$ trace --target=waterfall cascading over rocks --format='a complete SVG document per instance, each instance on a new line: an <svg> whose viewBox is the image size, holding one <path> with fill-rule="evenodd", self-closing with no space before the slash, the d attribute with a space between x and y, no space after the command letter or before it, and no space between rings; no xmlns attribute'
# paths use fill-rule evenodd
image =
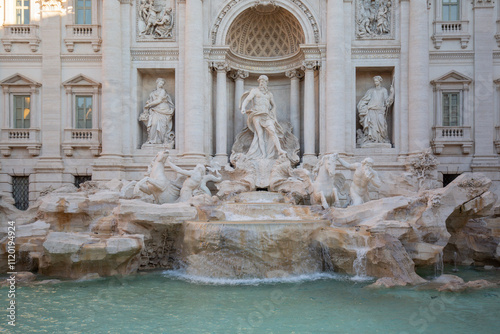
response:
<svg viewBox="0 0 500 334"><path fill-rule="evenodd" d="M473 217L478 226L483 222L476 217L490 214L496 201L494 194L488 191L490 181L479 174L463 174L446 187L409 196L388 197L345 208L332 207L325 210L319 205L298 205L279 193L258 191L239 194L223 201L153 204L151 197L136 198L125 189L133 189L133 183L118 180L81 189L64 189L52 192L43 197L28 212L18 212L10 203L2 202L2 217L7 219L4 212L17 221L17 240L22 254L18 270L30 270L61 277L76 278L95 273L101 276L133 274L139 269L174 268L180 265L190 275L220 278L274 278L322 272L333 272L359 276L388 277L398 284L417 284L425 281L415 273L415 266L434 265L446 245L461 255L480 256L479 261L497 261L494 246L490 255L465 250L460 240L467 235L470 228L469 217Z"/></svg>

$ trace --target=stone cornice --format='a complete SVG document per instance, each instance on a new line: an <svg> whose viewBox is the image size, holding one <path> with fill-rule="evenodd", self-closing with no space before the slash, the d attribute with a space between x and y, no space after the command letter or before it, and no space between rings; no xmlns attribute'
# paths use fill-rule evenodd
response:
<svg viewBox="0 0 500 334"><path fill-rule="evenodd" d="M81 63L90 62L101 62L102 60L102 56L100 55L61 55L61 61L64 62L83 62Z"/></svg>
<svg viewBox="0 0 500 334"><path fill-rule="evenodd" d="M179 57L179 53L178 49L131 49L130 53L132 61L178 61Z"/></svg>
<svg viewBox="0 0 500 334"><path fill-rule="evenodd" d="M29 55L0 55L0 62L37 62L41 63L42 61L42 56L40 55L31 55L27 54Z"/></svg>
<svg viewBox="0 0 500 334"><path fill-rule="evenodd" d="M399 58L401 50L395 47L393 48L351 48L351 57L355 59L368 58Z"/></svg>
<svg viewBox="0 0 500 334"><path fill-rule="evenodd" d="M244 70L253 73L269 74L274 73L283 73L289 70L300 68L303 64L304 56L301 52L291 57L284 59L275 59L271 60L267 59L263 60L255 59L246 59L233 54L232 52L228 52L225 58L228 63L230 67L236 70ZM209 58L214 59L212 53Z"/></svg>
<svg viewBox="0 0 500 334"><path fill-rule="evenodd" d="M429 59L432 60L458 60L456 59L463 60L473 60L474 58L474 52L431 52L429 55Z"/></svg>

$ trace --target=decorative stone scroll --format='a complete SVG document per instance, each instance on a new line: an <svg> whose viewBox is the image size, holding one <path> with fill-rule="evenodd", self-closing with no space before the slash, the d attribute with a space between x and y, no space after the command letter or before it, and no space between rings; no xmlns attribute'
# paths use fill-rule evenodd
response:
<svg viewBox="0 0 500 334"><path fill-rule="evenodd" d="M173 39L174 18L172 7L168 7L169 0L138 0L137 9L138 24L137 27L137 35L140 41L141 40Z"/></svg>
<svg viewBox="0 0 500 334"><path fill-rule="evenodd" d="M356 37L359 39L380 39L393 38L393 23L394 17L393 4L393 0L357 0L356 5Z"/></svg>

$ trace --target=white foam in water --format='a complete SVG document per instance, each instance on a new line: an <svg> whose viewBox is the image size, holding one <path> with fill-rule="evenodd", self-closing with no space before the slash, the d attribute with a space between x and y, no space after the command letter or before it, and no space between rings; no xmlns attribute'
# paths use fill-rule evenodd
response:
<svg viewBox="0 0 500 334"><path fill-rule="evenodd" d="M331 279L339 281L345 281L353 278L346 275L341 275L333 273L317 273L300 275L277 278L250 278L246 279L226 278L217 278L202 276L187 275L183 270L169 270L162 273L166 277L173 278L187 281L193 283L211 285L254 285L284 283L297 283L320 280Z"/></svg>

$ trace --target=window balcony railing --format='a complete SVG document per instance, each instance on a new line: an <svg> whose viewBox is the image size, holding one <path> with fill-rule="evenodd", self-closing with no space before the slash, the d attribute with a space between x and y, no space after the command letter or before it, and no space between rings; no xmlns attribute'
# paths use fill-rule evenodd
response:
<svg viewBox="0 0 500 334"><path fill-rule="evenodd" d="M471 37L469 33L469 21L434 21L433 26L433 32L432 39L434 43L435 48L438 49L441 47L443 40L460 40L461 48L463 49L467 48L469 42Z"/></svg>
<svg viewBox="0 0 500 334"><path fill-rule="evenodd" d="M38 50L40 42L39 33L39 29L38 25L34 25L4 25L4 35L2 39L2 43L6 52L10 52L12 48L12 43L28 43L32 52L36 52Z"/></svg>
<svg viewBox="0 0 500 334"><path fill-rule="evenodd" d="M445 146L461 146L463 154L469 154L471 150L473 142L472 137L471 126L437 126L433 128L433 140L431 141L431 145L435 154L441 154Z"/></svg>
<svg viewBox="0 0 500 334"><path fill-rule="evenodd" d="M99 52L102 43L101 36L100 25L66 25L66 37L64 40L67 48L69 52L74 52L74 43L91 43L92 47L95 52Z"/></svg>
<svg viewBox="0 0 500 334"><path fill-rule="evenodd" d="M64 129L64 140L62 145L64 153L68 156L72 156L74 148L87 148L91 151L94 156L98 156L100 154L101 144L101 129Z"/></svg>
<svg viewBox="0 0 500 334"><path fill-rule="evenodd" d="M3 156L10 156L12 148L27 148L31 156L35 156L39 155L41 147L40 129L35 128L23 129L19 129L5 128L1 130L0 145L0 150Z"/></svg>

